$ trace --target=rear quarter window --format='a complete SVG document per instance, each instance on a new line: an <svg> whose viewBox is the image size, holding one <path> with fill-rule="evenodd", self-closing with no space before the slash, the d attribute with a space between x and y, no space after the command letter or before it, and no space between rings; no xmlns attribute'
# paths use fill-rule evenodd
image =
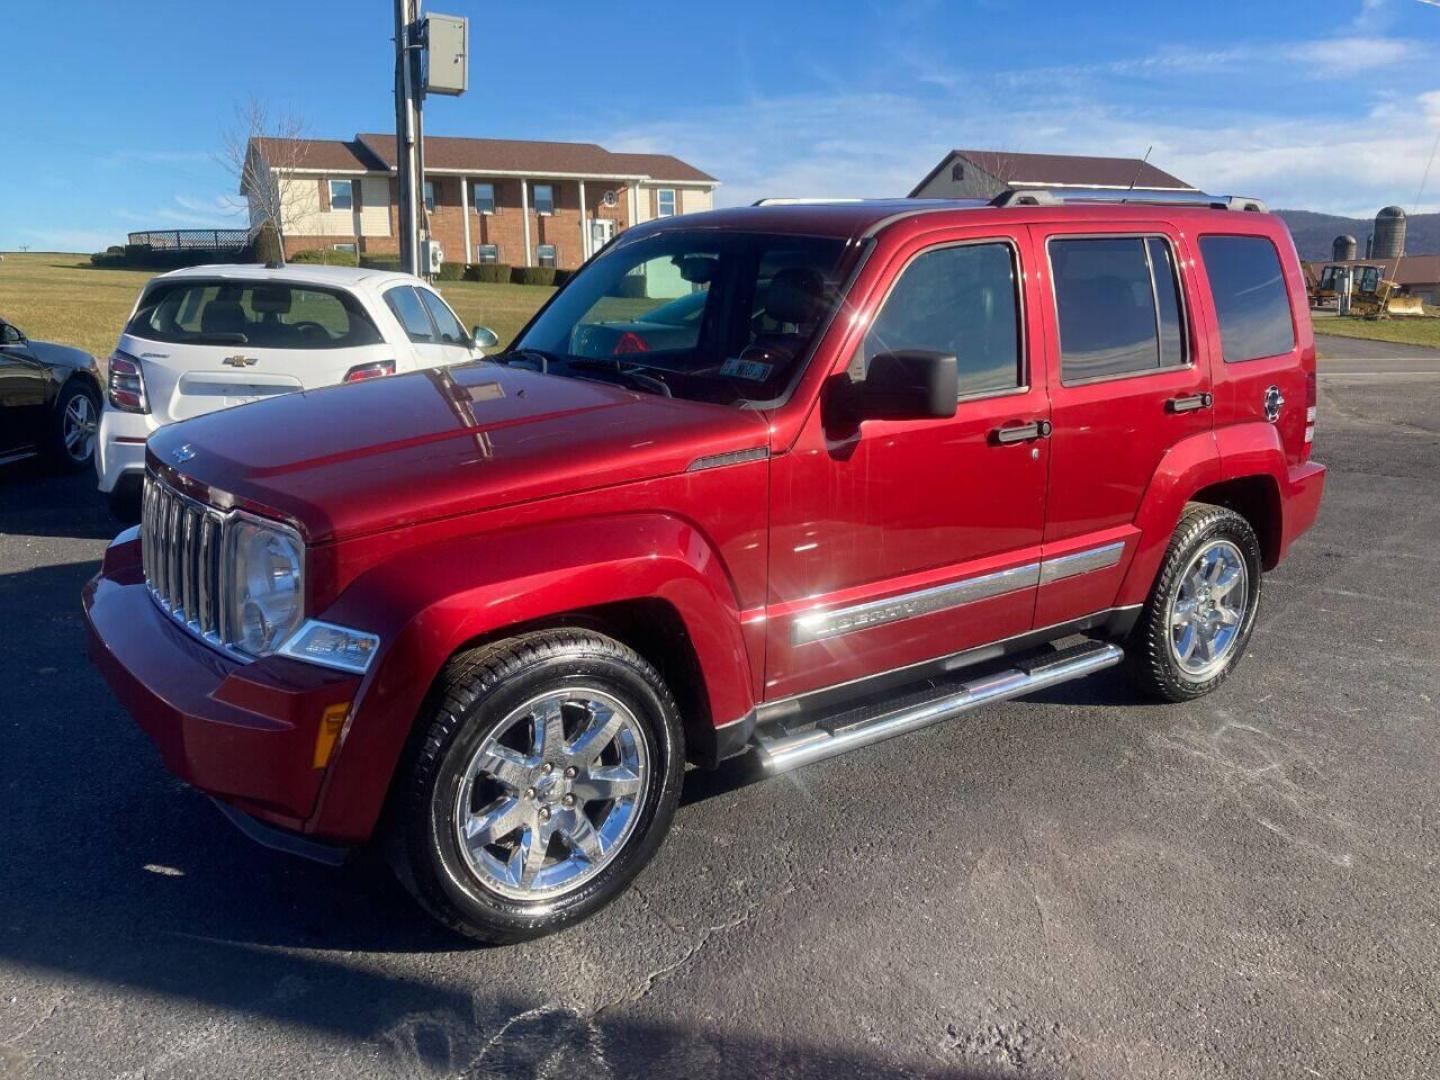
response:
<svg viewBox="0 0 1440 1080"><path fill-rule="evenodd" d="M1295 347L1295 333L1289 296L1277 248L1265 237L1211 235L1199 237L1199 247L1214 301L1222 342L1224 361L1232 363L1289 353Z"/></svg>

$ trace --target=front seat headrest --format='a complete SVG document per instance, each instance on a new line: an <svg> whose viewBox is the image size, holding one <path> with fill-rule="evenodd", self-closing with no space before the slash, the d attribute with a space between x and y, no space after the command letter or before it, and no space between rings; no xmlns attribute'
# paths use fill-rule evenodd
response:
<svg viewBox="0 0 1440 1080"><path fill-rule="evenodd" d="M824 279L818 271L808 267L788 267L777 272L771 280L765 295L764 309L767 316L776 322L792 324L804 324L816 321L823 310L825 287Z"/></svg>

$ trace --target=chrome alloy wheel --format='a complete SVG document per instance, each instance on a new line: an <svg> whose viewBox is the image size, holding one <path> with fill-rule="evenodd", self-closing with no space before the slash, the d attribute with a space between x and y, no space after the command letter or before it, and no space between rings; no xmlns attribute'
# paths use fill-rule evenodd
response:
<svg viewBox="0 0 1440 1080"><path fill-rule="evenodd" d="M95 438L98 430L98 419L93 402L85 393L78 393L70 401L66 407L63 419L62 436L65 450L70 459L77 464L87 461L93 452Z"/></svg>
<svg viewBox="0 0 1440 1080"><path fill-rule="evenodd" d="M1194 557L1182 576L1169 604L1168 621L1172 653L1184 677L1200 683L1216 674L1230 657L1240 637L1250 594L1247 565L1239 548L1228 540L1214 539L1205 544Z"/></svg>
<svg viewBox="0 0 1440 1080"><path fill-rule="evenodd" d="M610 694L589 686L544 693L513 711L486 737L463 772L453 820L459 847L470 870L488 888L512 900L551 899L574 889L608 865L633 832L652 779L649 753L640 724L632 710Z"/></svg>

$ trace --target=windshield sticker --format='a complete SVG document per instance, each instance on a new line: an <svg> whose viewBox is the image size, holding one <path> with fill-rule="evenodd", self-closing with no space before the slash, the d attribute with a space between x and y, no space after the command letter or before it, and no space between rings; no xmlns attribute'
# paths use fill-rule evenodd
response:
<svg viewBox="0 0 1440 1080"><path fill-rule="evenodd" d="M732 357L725 360L720 370L720 374L724 376L741 378L752 381L761 382L768 380L773 370L773 365L755 361L749 361L738 358Z"/></svg>

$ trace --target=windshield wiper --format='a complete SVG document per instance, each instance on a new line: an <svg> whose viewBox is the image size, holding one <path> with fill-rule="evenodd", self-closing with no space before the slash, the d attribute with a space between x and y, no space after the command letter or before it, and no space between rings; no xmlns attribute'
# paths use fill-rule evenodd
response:
<svg viewBox="0 0 1440 1080"><path fill-rule="evenodd" d="M509 366L517 359L527 360L538 365L538 372L547 374L550 364L561 362L562 358L554 354L539 349L528 347L512 348L504 352L485 359Z"/></svg>
<svg viewBox="0 0 1440 1080"><path fill-rule="evenodd" d="M572 370L594 372L598 374L611 375L633 388L661 395L668 398L673 396L671 388L661 379L645 374L639 368L644 365L623 366L620 360L607 360L588 358L569 358L564 363Z"/></svg>

